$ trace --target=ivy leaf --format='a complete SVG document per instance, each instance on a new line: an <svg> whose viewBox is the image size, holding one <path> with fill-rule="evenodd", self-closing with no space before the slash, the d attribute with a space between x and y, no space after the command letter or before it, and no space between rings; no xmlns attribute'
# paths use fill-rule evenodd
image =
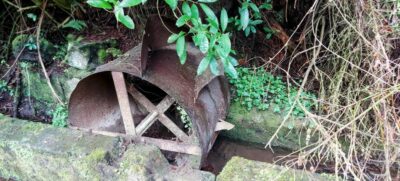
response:
<svg viewBox="0 0 400 181"><path fill-rule="evenodd" d="M222 31L224 32L226 29L228 22L228 17L227 12L224 7L221 11L220 19L221 27Z"/></svg>
<svg viewBox="0 0 400 181"><path fill-rule="evenodd" d="M107 2L103 0L88 0L87 2L90 6L98 8L111 9L112 9L112 6Z"/></svg>
<svg viewBox="0 0 400 181"><path fill-rule="evenodd" d="M169 43L173 43L180 37L184 35L184 32L181 31L179 34L173 34L168 38L167 42Z"/></svg>
<svg viewBox="0 0 400 181"><path fill-rule="evenodd" d="M178 19L176 22L176 26L178 27L182 27L184 24L185 26L185 24L191 17L188 15L184 15L179 18Z"/></svg>
<svg viewBox="0 0 400 181"><path fill-rule="evenodd" d="M199 19L200 15L199 17L199 12L198 8L196 4L192 4L191 8L192 18L197 19L195 20Z"/></svg>
<svg viewBox="0 0 400 181"><path fill-rule="evenodd" d="M245 8L241 10L240 13L240 20L242 28L242 30L245 30L247 27L249 23L249 12L247 8Z"/></svg>
<svg viewBox="0 0 400 181"><path fill-rule="evenodd" d="M115 15L117 20L118 21L125 25L126 27L130 29L134 29L135 27L135 25L133 21L129 16L125 15L124 16L124 12L122 8L123 7L117 6L116 6L114 10Z"/></svg>
<svg viewBox="0 0 400 181"><path fill-rule="evenodd" d="M185 2L182 4L182 8L183 14L188 15L190 18L192 15L191 9L187 2Z"/></svg>
<svg viewBox="0 0 400 181"><path fill-rule="evenodd" d="M137 5L141 3L143 1L141 0L122 0L120 4L119 5L119 6L124 7L132 7Z"/></svg>
<svg viewBox="0 0 400 181"><path fill-rule="evenodd" d="M212 58L210 62L210 67L211 71L214 75L218 75L219 74L218 65L218 64L215 58Z"/></svg>
<svg viewBox="0 0 400 181"><path fill-rule="evenodd" d="M165 0L166 3L170 6L172 10L175 10L177 6L178 2L178 0Z"/></svg>
<svg viewBox="0 0 400 181"><path fill-rule="evenodd" d="M204 57L201 61L198 67L197 71L197 75L201 75L207 68L210 63L211 57L208 55Z"/></svg>
<svg viewBox="0 0 400 181"><path fill-rule="evenodd" d="M217 1L219 0L198 0L198 2L208 3L212 3Z"/></svg>
<svg viewBox="0 0 400 181"><path fill-rule="evenodd" d="M180 36L176 42L176 52L177 52L179 57L183 56L183 55L186 51L185 37L183 36L181 36L181 38Z"/></svg>
<svg viewBox="0 0 400 181"><path fill-rule="evenodd" d="M212 9L210 9L207 5L203 4L200 4L201 7L204 12L207 16L208 17L208 21L212 24L213 27L214 25L214 28L218 28L218 21L216 16Z"/></svg>

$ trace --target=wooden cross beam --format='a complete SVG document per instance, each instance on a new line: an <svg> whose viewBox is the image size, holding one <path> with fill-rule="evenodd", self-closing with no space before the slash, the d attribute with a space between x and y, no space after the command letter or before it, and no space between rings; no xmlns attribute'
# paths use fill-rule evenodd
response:
<svg viewBox="0 0 400 181"><path fill-rule="evenodd" d="M154 123L156 118L165 126L176 136L182 141L189 141L189 136L183 131L171 120L163 113L172 105L173 101L174 102L172 98L170 96L166 96L161 103L157 106L156 106L150 101L139 91L132 85L128 87L128 91L136 101L137 101L147 109L150 113L142 122L138 127L139 128L140 127L139 133L142 134L146 131L149 126Z"/></svg>
<svg viewBox="0 0 400 181"><path fill-rule="evenodd" d="M112 72L112 76L117 96L121 113L124 124L126 135L136 136L136 131L132 114L128 95L125 81L124 76L122 72Z"/></svg>

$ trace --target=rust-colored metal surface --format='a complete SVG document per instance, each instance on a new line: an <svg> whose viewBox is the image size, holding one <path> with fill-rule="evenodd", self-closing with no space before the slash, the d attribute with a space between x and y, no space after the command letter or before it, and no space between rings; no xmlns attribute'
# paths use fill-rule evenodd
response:
<svg viewBox="0 0 400 181"><path fill-rule="evenodd" d="M175 45L171 45L167 44L167 40L170 35L169 31L165 29L158 17L153 17L148 20L142 44L137 46L126 53L121 57L109 63L97 68L95 73L82 80L72 94L70 99L69 108L69 124L73 127L78 127L100 131L106 131L126 134L124 123L119 105L118 98L114 85L111 72L121 72L128 76L135 77L162 90L166 95L171 97L174 101L185 109L192 122L193 133L202 152L203 159L207 154L212 143L216 135L215 130L218 122L225 119L229 103L229 91L227 81L221 71L221 75L214 75L208 70L200 76L196 76L196 69L204 55L191 44L187 44L188 55L187 62L183 65L179 64L179 59L176 54ZM149 123L153 123L152 117L163 115L165 113L154 113L155 108L155 104L151 111L147 109L131 93L129 96L129 105L135 126L140 125L141 119ZM164 22L170 30L177 31L173 26L169 26L169 22ZM166 126L172 126L170 130L177 125L166 125L158 116L158 120ZM180 142L188 142L182 138ZM133 85L140 90L139 85ZM176 124L170 122L167 124Z"/></svg>

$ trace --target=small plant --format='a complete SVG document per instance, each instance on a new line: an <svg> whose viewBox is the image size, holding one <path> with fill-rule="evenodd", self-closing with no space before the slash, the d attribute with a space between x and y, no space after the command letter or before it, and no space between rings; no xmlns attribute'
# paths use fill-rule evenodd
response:
<svg viewBox="0 0 400 181"><path fill-rule="evenodd" d="M66 28L71 28L75 30L80 31L87 27L86 23L84 21L80 20L74 20L74 19L69 21L61 27Z"/></svg>
<svg viewBox="0 0 400 181"><path fill-rule="evenodd" d="M64 61L67 54L67 45L65 44L61 44L63 45L54 45L54 46L56 49L56 51L53 57L53 60L62 61Z"/></svg>
<svg viewBox="0 0 400 181"><path fill-rule="evenodd" d="M264 22L262 19L261 10L265 9L266 10L271 10L272 8L271 0L269 0L265 1L262 5L258 6L250 0L247 0L241 3L241 7L239 9L239 13L240 17L234 17L230 19L230 22L234 22L234 25L238 31L244 31L246 37L250 35L250 33L256 33L257 29L256 26L263 23Z"/></svg>
<svg viewBox="0 0 400 181"><path fill-rule="evenodd" d="M31 35L28 39L28 41L23 45L29 49L27 50L37 50L37 47L36 42L32 36Z"/></svg>
<svg viewBox="0 0 400 181"><path fill-rule="evenodd" d="M276 32L277 31L268 27L264 27L263 29L266 35L265 38L267 39L271 39L271 38Z"/></svg>
<svg viewBox="0 0 400 181"><path fill-rule="evenodd" d="M37 18L37 15L32 13L28 13L27 16L28 18L35 22L36 22Z"/></svg>
<svg viewBox="0 0 400 181"><path fill-rule="evenodd" d="M53 111L52 116L52 125L56 127L67 127L68 110L62 105L57 105L56 109Z"/></svg>
<svg viewBox="0 0 400 181"><path fill-rule="evenodd" d="M255 107L256 108L262 110L272 109L275 113L288 113L293 104L295 104L292 115L299 117L304 117L305 115L304 111L300 105L296 105L295 100L297 95L298 89L289 84L289 87L283 82L281 77L275 76L267 72L263 69L238 68L239 79L230 79L230 83L234 85L235 89L234 96L235 94L234 101L239 102L249 110ZM310 111L316 107L316 97L313 93L303 92L299 98L301 103L306 109Z"/></svg>
<svg viewBox="0 0 400 181"><path fill-rule="evenodd" d="M192 123L190 118L184 109L179 105L177 105L176 108L180 116L180 119L184 125L184 128L189 129L193 128L192 127Z"/></svg>
<svg viewBox="0 0 400 181"><path fill-rule="evenodd" d="M7 82L3 80L0 80L0 93L2 92L6 92L11 96L15 95L14 94L14 89L12 89L12 87L7 85Z"/></svg>

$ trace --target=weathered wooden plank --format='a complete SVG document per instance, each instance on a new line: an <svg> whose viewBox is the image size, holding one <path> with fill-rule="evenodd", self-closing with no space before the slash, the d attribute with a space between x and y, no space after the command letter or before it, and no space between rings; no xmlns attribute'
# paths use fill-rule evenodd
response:
<svg viewBox="0 0 400 181"><path fill-rule="evenodd" d="M201 156L202 155L202 151L200 147L201 146L196 145L181 143L174 141L157 139L148 137L139 137L140 141L146 143L150 144L155 145L161 149L162 150L170 151L175 152L184 153L188 154Z"/></svg>
<svg viewBox="0 0 400 181"><path fill-rule="evenodd" d="M129 100L127 89L123 73L121 72L112 72L112 76L115 87L116 92L122 117L124 123L125 131L127 135L132 135L132 136L136 135L136 132L133 118L130 105Z"/></svg>
<svg viewBox="0 0 400 181"><path fill-rule="evenodd" d="M132 139L135 141L139 141L140 142L154 145L158 147L162 150L189 154L193 155L197 155L201 156L202 152L202 151L199 145L188 144L184 143L180 143L175 141L165 140L155 138L145 137L137 137ZM96 134L113 137L127 137L127 135L120 133L111 132L105 131L94 130L83 128L73 127L69 127L72 129L79 130Z"/></svg>
<svg viewBox="0 0 400 181"><path fill-rule="evenodd" d="M166 127L176 136L181 140L185 142L189 141L190 139L188 135L183 131L171 120L166 116L163 114L158 116L158 120Z"/></svg>
<svg viewBox="0 0 400 181"><path fill-rule="evenodd" d="M140 123L137 127L136 129L137 133L137 135L141 136L141 135L145 133L148 128L155 122L158 114L158 112L152 112L148 114Z"/></svg>
<svg viewBox="0 0 400 181"><path fill-rule="evenodd" d="M220 120L220 121L216 123L216 126L214 131L229 130L233 129L233 128L236 126L232 124L223 120Z"/></svg>

